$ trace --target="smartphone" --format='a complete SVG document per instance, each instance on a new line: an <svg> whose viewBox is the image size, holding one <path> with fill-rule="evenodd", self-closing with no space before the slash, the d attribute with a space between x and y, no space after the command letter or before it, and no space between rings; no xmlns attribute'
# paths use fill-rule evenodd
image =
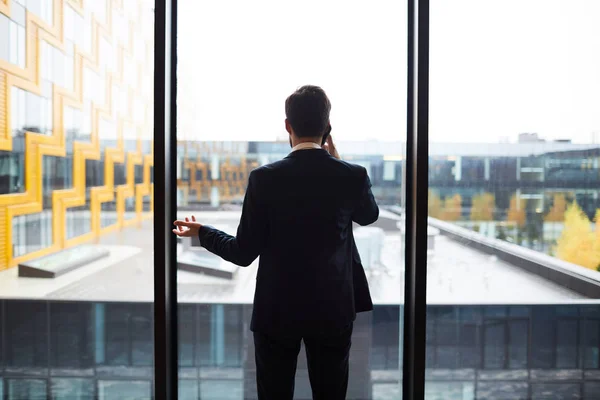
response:
<svg viewBox="0 0 600 400"><path fill-rule="evenodd" d="M326 142L331 132L331 125L330 123L326 129L325 134L324 133L322 140L322 145L321 143L322 147Z"/></svg>

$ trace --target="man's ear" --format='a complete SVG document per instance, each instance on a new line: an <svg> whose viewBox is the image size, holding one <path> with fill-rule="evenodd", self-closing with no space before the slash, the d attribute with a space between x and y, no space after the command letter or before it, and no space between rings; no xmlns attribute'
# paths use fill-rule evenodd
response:
<svg viewBox="0 0 600 400"><path fill-rule="evenodd" d="M291 125L288 120L289 119L285 119L285 125L286 131L290 134L294 133L293 132Z"/></svg>

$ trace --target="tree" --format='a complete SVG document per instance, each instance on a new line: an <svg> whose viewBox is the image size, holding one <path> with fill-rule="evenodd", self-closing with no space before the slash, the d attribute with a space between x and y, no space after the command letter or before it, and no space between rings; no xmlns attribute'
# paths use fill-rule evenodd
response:
<svg viewBox="0 0 600 400"><path fill-rule="evenodd" d="M596 210L595 219L594 217L595 225L596 241L600 247L600 208Z"/></svg>
<svg viewBox="0 0 600 400"><path fill-rule="evenodd" d="M429 217L436 218L440 218L442 214L442 200L436 192L429 190L428 193L428 213Z"/></svg>
<svg viewBox="0 0 600 400"><path fill-rule="evenodd" d="M527 203L525 199L519 199L518 201L516 194L511 197L509 209L507 215L507 221L513 222L519 227L523 227L526 222L526 215L525 211L526 207L526 203Z"/></svg>
<svg viewBox="0 0 600 400"><path fill-rule="evenodd" d="M504 227L502 225L498 225L497 230L496 238L500 240L502 240L506 241L507 239L507 235L506 235Z"/></svg>
<svg viewBox="0 0 600 400"><path fill-rule="evenodd" d="M495 199L494 195L490 193L483 193L478 195L473 196L470 217L472 221L491 221L494 219Z"/></svg>
<svg viewBox="0 0 600 400"><path fill-rule="evenodd" d="M595 249L597 254L600 254L600 209L597 209L596 212L594 220L595 220ZM600 272L600 260L598 260L598 264L596 268L597 271Z"/></svg>
<svg viewBox="0 0 600 400"><path fill-rule="evenodd" d="M567 208L567 204L566 199L564 194L559 193L554 195L553 203L552 207L546 216L545 219L546 222L563 222L565 218L565 211Z"/></svg>
<svg viewBox="0 0 600 400"><path fill-rule="evenodd" d="M597 243L597 238L592 229L589 219L575 201L567 209L565 213L564 228L557 242L556 251L557 257L565 261L573 263L596 271L600 263L600 247Z"/></svg>
<svg viewBox="0 0 600 400"><path fill-rule="evenodd" d="M443 210L441 214L441 219L445 221L457 221L461 219L462 215L462 197L458 194L456 194L451 197L446 197L444 200L444 205Z"/></svg>

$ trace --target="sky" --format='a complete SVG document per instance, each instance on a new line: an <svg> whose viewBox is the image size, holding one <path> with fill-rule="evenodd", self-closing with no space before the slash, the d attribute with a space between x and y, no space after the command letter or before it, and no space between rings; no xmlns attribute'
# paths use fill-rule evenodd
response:
<svg viewBox="0 0 600 400"><path fill-rule="evenodd" d="M284 99L302 84L315 84L324 88L331 100L332 136L337 140L351 141L358 140L403 141L406 135L406 62L407 22L406 1L388 0L357 1L353 0L241 0L215 1L181 0L179 5L178 61L180 138L203 140L273 140L286 137ZM430 140L436 142L483 142L516 141L519 132L534 132L547 139L568 139L581 143L600 142L600 23L600 0L431 0L430 43Z"/></svg>

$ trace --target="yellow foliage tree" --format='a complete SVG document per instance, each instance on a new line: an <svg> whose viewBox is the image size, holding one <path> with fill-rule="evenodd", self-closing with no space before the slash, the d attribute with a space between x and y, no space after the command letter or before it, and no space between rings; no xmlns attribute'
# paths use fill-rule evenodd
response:
<svg viewBox="0 0 600 400"><path fill-rule="evenodd" d="M462 213L462 197L458 194L456 194L451 197L446 197L444 200L444 205L443 210L441 214L441 219L447 221L457 221L461 219Z"/></svg>
<svg viewBox="0 0 600 400"><path fill-rule="evenodd" d="M548 213L545 217L545 222L563 222L565 219L565 211L567 208L567 202L564 194L554 194L554 198L552 207Z"/></svg>
<svg viewBox="0 0 600 400"><path fill-rule="evenodd" d="M519 227L523 227L526 222L526 215L525 211L526 205L526 200L524 199L517 200L516 194L511 197L510 206L507 215L507 221L515 222Z"/></svg>
<svg viewBox="0 0 600 400"><path fill-rule="evenodd" d="M599 245L600 245L600 209L597 209L595 216L595 225L596 239Z"/></svg>
<svg viewBox="0 0 600 400"><path fill-rule="evenodd" d="M600 255L600 209L597 209L595 216L595 234L596 232L595 245L596 253ZM600 272L600 259L599 262L597 266L596 267L597 271Z"/></svg>
<svg viewBox="0 0 600 400"><path fill-rule="evenodd" d="M491 221L494 219L495 197L490 193L484 193L477 195L473 196L470 217L472 221Z"/></svg>
<svg viewBox="0 0 600 400"><path fill-rule="evenodd" d="M573 263L590 269L597 270L600 263L600 246L598 246L596 236L592 231L591 223L588 218L575 201L567 209L565 213L564 228L557 242L556 251L557 257L565 261Z"/></svg>
<svg viewBox="0 0 600 400"><path fill-rule="evenodd" d="M428 213L429 217L436 218L440 219L442 212L442 201L438 194L429 190L428 195Z"/></svg>

